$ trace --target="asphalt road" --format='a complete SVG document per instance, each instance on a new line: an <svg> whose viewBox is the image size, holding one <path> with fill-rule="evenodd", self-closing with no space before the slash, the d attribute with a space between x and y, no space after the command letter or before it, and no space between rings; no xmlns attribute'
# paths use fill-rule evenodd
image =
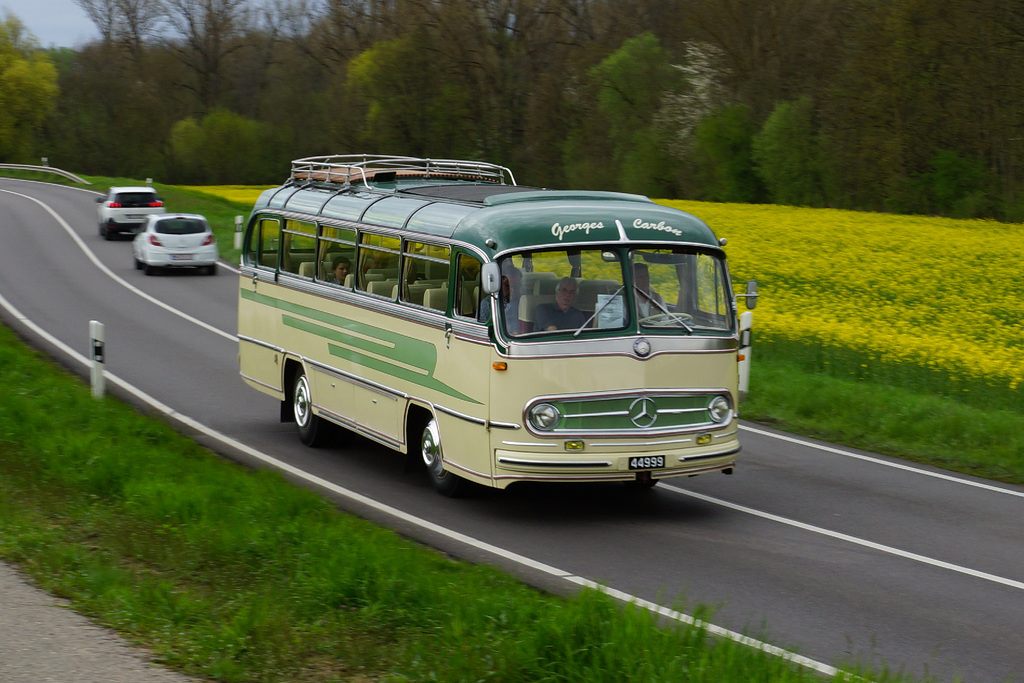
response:
<svg viewBox="0 0 1024 683"><path fill-rule="evenodd" d="M594 582L627 596L672 608L699 603L715 607L713 624L728 635L742 633L800 655L820 671L858 661L944 681L1024 681L1024 490L788 435L745 422L742 451L734 476L710 475L671 482L641 493L619 485L520 485L504 491L482 490L464 501L443 498L399 455L355 436L329 449L305 449L290 426L278 422L278 404L246 387L238 377L235 341L238 279L232 266L223 263L217 278L181 273L149 277L134 269L128 241L106 242L98 236L92 193L35 183L0 180L0 318L83 375L90 319L105 323L109 390L138 403L155 402L201 442L224 455L259 466L279 467L300 484L315 488L347 509L465 559L495 564L536 585L563 593Z"/></svg>

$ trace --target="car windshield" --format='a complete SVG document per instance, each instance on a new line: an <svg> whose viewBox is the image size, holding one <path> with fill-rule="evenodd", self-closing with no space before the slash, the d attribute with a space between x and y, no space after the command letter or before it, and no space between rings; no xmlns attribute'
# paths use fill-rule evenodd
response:
<svg viewBox="0 0 1024 683"><path fill-rule="evenodd" d="M524 338L543 338L557 333L592 336L629 330L651 333L677 334L730 333L734 324L725 261L718 256L679 249L648 249L623 252L618 248L557 250L516 254L500 259L501 289L498 295L500 322L508 336Z"/></svg>
<svg viewBox="0 0 1024 683"><path fill-rule="evenodd" d="M157 222L155 230L157 233L178 235L202 233L206 231L206 226L204 222L196 219L176 218L162 220Z"/></svg>

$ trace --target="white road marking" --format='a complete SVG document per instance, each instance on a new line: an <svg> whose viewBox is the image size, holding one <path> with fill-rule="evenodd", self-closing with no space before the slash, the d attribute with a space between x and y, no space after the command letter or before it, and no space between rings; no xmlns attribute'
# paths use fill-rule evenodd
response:
<svg viewBox="0 0 1024 683"><path fill-rule="evenodd" d="M924 564L944 569L1017 589L1024 590L1024 582L1003 577L943 561L860 538L751 508L710 496L664 484L664 489L683 495L775 522L813 533L837 539L892 555L912 560Z"/></svg>
<svg viewBox="0 0 1024 683"><path fill-rule="evenodd" d="M36 198L7 190L0 190L2 192L27 199L34 202L48 212L97 268L113 280L141 297L171 313L233 342L237 342L237 336L223 331L173 307L139 289L116 274L103 264L64 220L46 204Z"/></svg>
<svg viewBox="0 0 1024 683"><path fill-rule="evenodd" d="M1024 491L1012 489L988 483L971 480L951 474L927 470L903 463L895 462L857 453L834 447L819 444L791 436L774 433L741 424L740 429L745 431L810 448L872 463L918 474L1008 495L1024 498Z"/></svg>

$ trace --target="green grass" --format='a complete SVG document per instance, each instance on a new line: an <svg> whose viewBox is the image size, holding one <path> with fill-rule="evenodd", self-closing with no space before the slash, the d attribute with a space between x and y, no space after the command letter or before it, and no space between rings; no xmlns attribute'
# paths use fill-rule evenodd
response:
<svg viewBox="0 0 1024 683"><path fill-rule="evenodd" d="M812 673L731 641L710 641L701 629L678 624L666 626L642 609L623 606L592 589L567 598L540 593L491 568L454 561L335 509L321 497L290 484L276 473L248 470L215 456L168 427L110 398L94 399L86 385L20 344L8 329L0 326L0 557L18 565L45 589L71 600L74 608L118 630L175 669L223 681L683 681L781 681L818 680Z"/></svg>
<svg viewBox="0 0 1024 683"><path fill-rule="evenodd" d="M983 408L948 397L919 393L903 387L842 378L810 371L795 361L755 347L752 365L750 396L740 408L743 418L779 427L785 430L965 473L1016 484L1024 484L1024 414L1005 408Z"/></svg>

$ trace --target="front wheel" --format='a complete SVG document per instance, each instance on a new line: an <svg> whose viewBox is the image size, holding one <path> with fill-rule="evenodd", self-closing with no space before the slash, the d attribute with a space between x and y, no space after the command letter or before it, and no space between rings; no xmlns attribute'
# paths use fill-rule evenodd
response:
<svg viewBox="0 0 1024 683"><path fill-rule="evenodd" d="M329 429L327 424L320 418L313 413L311 392L308 380L304 372L300 371L295 378L292 394L292 402L293 412L298 431L299 437L303 444L312 447L318 447L326 443Z"/></svg>
<svg viewBox="0 0 1024 683"><path fill-rule="evenodd" d="M458 497L466 490L468 482L444 469L443 456L440 435L436 419L431 418L424 428L421 437L421 454L430 480L435 489L442 494L449 497Z"/></svg>

